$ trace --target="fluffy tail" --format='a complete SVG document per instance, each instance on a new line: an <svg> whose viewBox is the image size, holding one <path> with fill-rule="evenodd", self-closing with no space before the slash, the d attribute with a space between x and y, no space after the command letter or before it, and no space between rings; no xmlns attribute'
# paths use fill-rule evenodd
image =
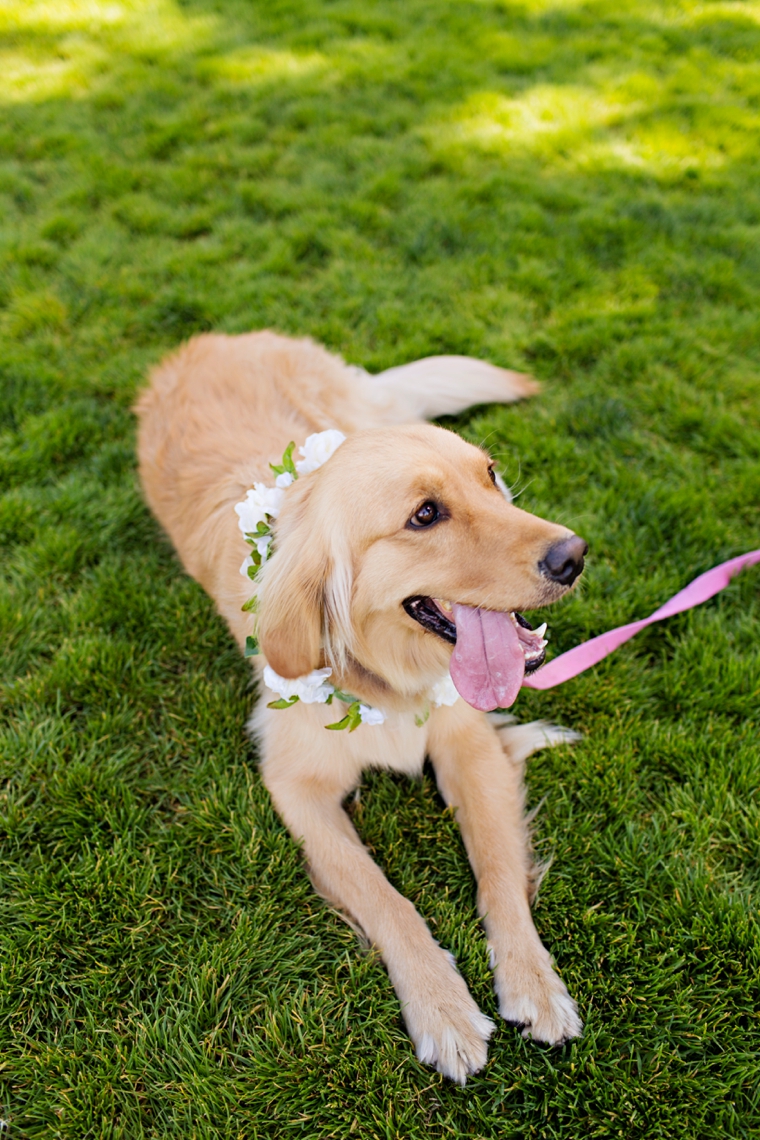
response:
<svg viewBox="0 0 760 1140"><path fill-rule="evenodd" d="M541 388L538 383L526 375L498 367L470 357L454 355L428 357L402 366L389 369L373 377L370 382L374 391L383 396L392 407L393 422L401 423L456 413L476 404L493 402L506 403L537 394Z"/></svg>

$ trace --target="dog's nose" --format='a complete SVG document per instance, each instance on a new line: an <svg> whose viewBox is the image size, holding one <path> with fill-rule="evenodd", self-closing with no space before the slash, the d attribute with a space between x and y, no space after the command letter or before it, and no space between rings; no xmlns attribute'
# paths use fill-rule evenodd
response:
<svg viewBox="0 0 760 1140"><path fill-rule="evenodd" d="M580 574L584 567L584 557L588 550L588 544L576 534L564 539L550 547L539 567L546 576L565 586L570 586Z"/></svg>

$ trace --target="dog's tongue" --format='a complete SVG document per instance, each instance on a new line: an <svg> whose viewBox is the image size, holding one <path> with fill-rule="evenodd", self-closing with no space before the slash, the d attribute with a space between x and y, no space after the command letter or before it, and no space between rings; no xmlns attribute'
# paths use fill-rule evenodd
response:
<svg viewBox="0 0 760 1140"><path fill-rule="evenodd" d="M454 604L453 609L457 638L450 662L450 675L459 694L472 706L482 711L511 707L516 699L524 677L525 659L513 621L508 613L487 610Z"/></svg>

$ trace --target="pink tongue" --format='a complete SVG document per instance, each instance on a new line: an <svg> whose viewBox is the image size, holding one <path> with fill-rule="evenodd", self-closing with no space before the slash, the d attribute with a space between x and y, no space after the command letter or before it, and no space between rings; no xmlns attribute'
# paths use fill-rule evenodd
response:
<svg viewBox="0 0 760 1140"><path fill-rule="evenodd" d="M457 639L450 661L450 673L459 694L472 706L482 711L511 707L516 699L524 677L525 659L514 624L508 613L487 610L454 604L453 611L456 625Z"/></svg>

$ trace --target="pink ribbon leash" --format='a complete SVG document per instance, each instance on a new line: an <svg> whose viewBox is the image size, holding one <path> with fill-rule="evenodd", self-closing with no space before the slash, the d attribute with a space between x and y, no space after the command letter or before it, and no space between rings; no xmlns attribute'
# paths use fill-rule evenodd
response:
<svg viewBox="0 0 760 1140"><path fill-rule="evenodd" d="M524 679L523 686L538 690L546 690L573 678L597 663L649 625L699 605L723 590L735 575L745 568L760 563L760 549L733 558L702 574L675 595L649 617L616 628L591 639L562 654L531 676Z"/></svg>

